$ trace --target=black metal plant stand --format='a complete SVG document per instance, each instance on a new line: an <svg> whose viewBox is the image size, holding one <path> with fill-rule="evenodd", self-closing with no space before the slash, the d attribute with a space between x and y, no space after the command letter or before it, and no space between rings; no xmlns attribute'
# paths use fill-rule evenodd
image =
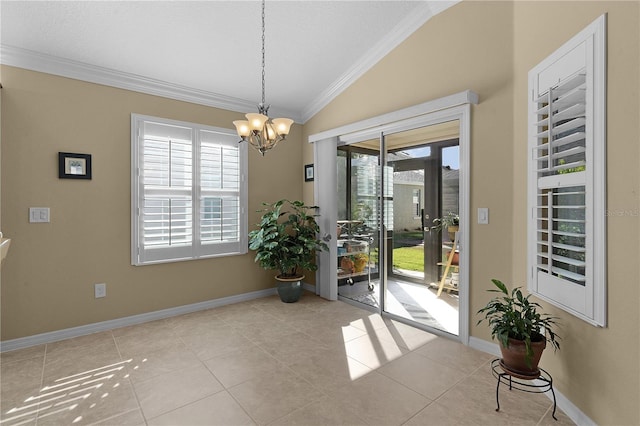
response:
<svg viewBox="0 0 640 426"><path fill-rule="evenodd" d="M517 390L530 393L544 393L550 390L553 397L553 411L552 415L553 419L557 421L556 414L556 399L552 384L552 377L548 372L541 368L538 376L534 377L522 376L504 369L501 364L501 359L494 359L491 363L493 376L497 378L496 395L497 406L496 411L500 411L499 396L499 388L501 383L508 385L510 390ZM533 383L534 378L539 383Z"/></svg>

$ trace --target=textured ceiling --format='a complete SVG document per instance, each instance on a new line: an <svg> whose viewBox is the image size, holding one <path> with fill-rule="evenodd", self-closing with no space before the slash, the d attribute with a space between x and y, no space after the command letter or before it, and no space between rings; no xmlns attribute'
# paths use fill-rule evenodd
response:
<svg viewBox="0 0 640 426"><path fill-rule="evenodd" d="M93 68L103 74L116 71L118 78L143 79L195 90L214 105L216 98L232 99L239 107L220 105L239 110L259 102L261 97L261 4L255 1L144 1L134 2L112 1L5 1L0 2L2 63L65 75L64 68L70 64L90 73ZM267 0L266 8L266 101L273 105L272 109L288 114L298 121L305 121L345 88L356 78L432 16L456 2L397 1L283 1Z"/></svg>

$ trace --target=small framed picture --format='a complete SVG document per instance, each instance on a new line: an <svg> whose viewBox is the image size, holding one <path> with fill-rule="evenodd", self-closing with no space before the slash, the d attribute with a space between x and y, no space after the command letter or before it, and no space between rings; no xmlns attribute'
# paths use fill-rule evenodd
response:
<svg viewBox="0 0 640 426"><path fill-rule="evenodd" d="M314 180L314 166L313 164L309 164L304 166L305 178L305 182L312 181Z"/></svg>
<svg viewBox="0 0 640 426"><path fill-rule="evenodd" d="M59 167L59 178L72 179L91 179L92 175L91 154L83 154L60 152L58 153Z"/></svg>

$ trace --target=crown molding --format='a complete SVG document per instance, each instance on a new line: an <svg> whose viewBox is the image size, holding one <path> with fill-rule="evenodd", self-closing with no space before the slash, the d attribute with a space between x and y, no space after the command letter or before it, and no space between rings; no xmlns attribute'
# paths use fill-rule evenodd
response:
<svg viewBox="0 0 640 426"><path fill-rule="evenodd" d="M0 44L0 63L21 68L147 94L238 112L254 111L256 106L255 102L180 85L135 74L115 70L12 46ZM448 1L426 1L413 13L400 22L390 34L366 52L354 66L349 69L300 112L274 106L270 108L271 115L290 117L297 123L304 123L326 106L407 38L434 16L462 0L450 0Z"/></svg>
<svg viewBox="0 0 640 426"><path fill-rule="evenodd" d="M254 102L175 84L134 74L97 66L12 46L0 45L0 63L6 65L84 81L172 99L238 112L256 111L256 106ZM271 115L291 117L296 123L302 123L300 113L275 107L270 108Z"/></svg>
<svg viewBox="0 0 640 426"><path fill-rule="evenodd" d="M461 1L462 0L453 0L449 1L424 2L415 12L408 16L397 25L394 30L376 45L366 52L354 66L349 69L308 105L303 109L301 118L303 123L307 121L320 111L395 48L434 16Z"/></svg>

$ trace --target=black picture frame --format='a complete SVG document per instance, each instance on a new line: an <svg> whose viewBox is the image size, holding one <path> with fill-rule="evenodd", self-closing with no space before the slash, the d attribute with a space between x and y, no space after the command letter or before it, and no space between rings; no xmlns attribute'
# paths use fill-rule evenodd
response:
<svg viewBox="0 0 640 426"><path fill-rule="evenodd" d="M59 179L92 179L92 163L90 154L85 154L62 152L58 152L59 174Z"/></svg>
<svg viewBox="0 0 640 426"><path fill-rule="evenodd" d="M312 164L308 164L304 166L304 174L305 182L313 181L314 179L314 165Z"/></svg>

